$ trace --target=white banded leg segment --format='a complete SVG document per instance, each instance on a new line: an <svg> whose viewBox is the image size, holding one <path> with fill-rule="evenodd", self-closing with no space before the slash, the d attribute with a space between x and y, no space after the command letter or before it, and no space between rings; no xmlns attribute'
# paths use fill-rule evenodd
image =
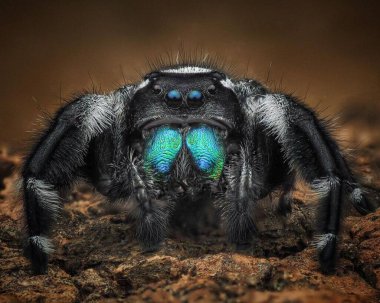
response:
<svg viewBox="0 0 380 303"><path fill-rule="evenodd" d="M289 113L288 115L290 104L282 95L273 94L271 95L267 95L259 101L259 104L256 110L259 116L260 121L267 129L270 133L276 136L280 143L284 143L290 124L288 119Z"/></svg>
<svg viewBox="0 0 380 303"><path fill-rule="evenodd" d="M106 129L110 127L114 119L114 113L113 109L115 100L111 96L97 95L85 95L80 101L77 105L80 113L79 117L81 122L80 122L83 133L87 140L89 140L101 133Z"/></svg>
<svg viewBox="0 0 380 303"><path fill-rule="evenodd" d="M312 243L313 246L320 252L322 252L324 248L325 249L327 245L337 241L337 237L335 234L331 233L327 233L325 234L317 235Z"/></svg>
<svg viewBox="0 0 380 303"><path fill-rule="evenodd" d="M33 192L37 200L38 205L42 210L47 212L51 217L51 218L55 220L58 218L61 208L62 208L60 198L58 194L53 185L45 182L45 181L34 178L29 178L26 182L26 186L27 190Z"/></svg>
<svg viewBox="0 0 380 303"><path fill-rule="evenodd" d="M28 238L28 245L36 248L46 254L49 254L53 252L54 250L53 245L50 239L46 237L42 236L33 236Z"/></svg>
<svg viewBox="0 0 380 303"><path fill-rule="evenodd" d="M351 192L350 197L350 199L355 203L360 203L362 200L364 196L363 197L363 193L361 189L360 188L356 188Z"/></svg>
<svg viewBox="0 0 380 303"><path fill-rule="evenodd" d="M313 191L317 194L319 199L321 199L325 198L329 195L331 191L335 189L340 183L341 182L339 178L335 176L330 176L328 177L327 177L316 179L311 183L311 187Z"/></svg>
<svg viewBox="0 0 380 303"><path fill-rule="evenodd" d="M376 206L369 201L367 200L362 189L358 187L358 184L352 183L348 183L348 186L350 189L349 199L355 208L360 214L365 215L376 210Z"/></svg>
<svg viewBox="0 0 380 303"><path fill-rule="evenodd" d="M247 248L248 247L253 235L257 232L255 224L251 215L251 206L257 199L259 183L256 173L250 163L249 155L251 154L247 147L242 146L240 152L239 158L231 160L230 166L226 168L224 173L227 183L227 189L225 199L222 199L220 205L222 218L225 224L228 240L235 245L238 250Z"/></svg>
<svg viewBox="0 0 380 303"><path fill-rule="evenodd" d="M342 182L337 176L342 176L342 172L337 161L337 156L329 144L332 140L324 127L322 122L317 119L314 114L295 99L290 96L275 94L271 94L258 99L257 113L260 122L266 129L269 134L274 136L280 144L282 152L286 161L292 170L299 172L302 178L311 183L312 188L318 195L320 199L318 213L318 218L317 222L318 228L323 235L318 246L320 249L319 258L322 271L327 272L333 268L335 263L336 234L338 234L341 214L342 196Z"/></svg>

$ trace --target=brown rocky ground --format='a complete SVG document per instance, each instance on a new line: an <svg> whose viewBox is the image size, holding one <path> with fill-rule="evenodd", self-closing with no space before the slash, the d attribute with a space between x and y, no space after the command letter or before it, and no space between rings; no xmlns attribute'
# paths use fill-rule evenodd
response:
<svg viewBox="0 0 380 303"><path fill-rule="evenodd" d="M380 302L380 210L362 218L347 203L345 207L347 216L342 231L338 266L334 274L326 276L319 272L312 241L313 204L305 190L300 187L292 214L285 218L274 215L271 201L264 202L265 206L257 210L256 216L260 221L260 233L252 248L243 253L236 252L227 244L221 230L207 227L196 237L172 231L161 250L156 253L143 254L133 237L133 225L126 219L125 210L120 206L111 206L99 199L86 186L78 187L70 197L54 236L56 251L51 257L48 275L31 276L27 260L22 255L20 242L22 237L21 229L22 225L20 201L10 191L17 177L11 171L21 163L19 157L7 155L4 150L0 155L0 302L264 302L268 303L337 302ZM371 200L380 205L380 134L375 121L353 121L343 127L338 136L344 136L351 147L360 142L360 151L352 159Z"/></svg>

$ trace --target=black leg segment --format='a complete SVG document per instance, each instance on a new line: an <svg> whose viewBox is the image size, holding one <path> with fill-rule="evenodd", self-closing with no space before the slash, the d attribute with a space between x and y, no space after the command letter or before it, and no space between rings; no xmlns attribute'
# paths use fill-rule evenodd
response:
<svg viewBox="0 0 380 303"><path fill-rule="evenodd" d="M111 125L113 117L112 110L112 101L108 96L92 95L85 95L70 103L63 108L52 122L50 127L35 146L33 151L25 163L22 171L23 181L24 206L28 235L25 245L25 255L31 259L33 273L38 274L46 273L47 267L48 254L54 249L49 239L49 234L54 223L58 217L62 205L59 194L62 189L67 189L79 175L84 164L90 141Z"/></svg>
<svg viewBox="0 0 380 303"><path fill-rule="evenodd" d="M358 187L353 188L355 183L354 179L340 151L321 121L317 119L312 111L291 96L275 94L249 96L242 101L246 103L242 107L246 117L258 120L258 124L264 126L267 137L273 136L276 141L280 143L282 153L292 172L297 172L305 181L309 182L320 197L320 206L318 212L318 230L320 234L317 239L316 246L319 252L319 258L322 271L327 272L334 268L337 237L339 230L342 208L343 190L348 189L355 206L362 213L372 210ZM288 203L284 202L286 194L280 199L280 208L286 209Z"/></svg>
<svg viewBox="0 0 380 303"><path fill-rule="evenodd" d="M256 201L267 195L272 188L264 185L265 177L263 163L259 157L255 157L256 153L253 146L245 142L245 146L242 147L239 155L233 157L224 172L227 183L227 190L220 203L221 210L223 219L226 226L227 235L230 242L236 245L237 249L243 249L247 247L253 236L257 231L255 224L252 217L252 209Z"/></svg>

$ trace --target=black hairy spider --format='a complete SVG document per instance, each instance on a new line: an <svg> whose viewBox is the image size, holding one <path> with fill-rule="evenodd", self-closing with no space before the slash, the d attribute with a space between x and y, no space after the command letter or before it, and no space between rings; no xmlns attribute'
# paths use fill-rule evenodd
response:
<svg viewBox="0 0 380 303"><path fill-rule="evenodd" d="M337 145L330 135L323 122L317 119L314 113L292 96L272 92L256 81L232 79L223 72L208 67L186 64L162 68L147 75L141 83L125 86L106 95L94 94L82 95L60 109L26 160L22 171L24 202L28 235L24 251L30 259L35 274L47 273L48 254L53 250L48 235L61 207L60 193L70 188L76 179L84 178L109 200L137 204L135 213L137 238L145 250L155 250L164 239L171 213L178 200L185 196L191 196L194 201L206 192L215 200L225 225L229 241L240 247L246 246L255 230L255 223L250 214L250 206L277 188L283 189L278 208L285 213L289 208L296 175L307 181L320 196L317 246L322 271L327 272L334 268L336 247L342 209L343 194L347 192L355 208L363 215L375 209L363 195Z"/></svg>

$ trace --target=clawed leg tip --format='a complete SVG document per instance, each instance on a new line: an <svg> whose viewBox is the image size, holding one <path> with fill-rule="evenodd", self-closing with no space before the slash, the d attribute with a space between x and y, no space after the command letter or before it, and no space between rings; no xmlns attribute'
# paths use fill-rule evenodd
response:
<svg viewBox="0 0 380 303"><path fill-rule="evenodd" d="M330 275L335 273L336 266L335 261L336 261L335 256L335 255L330 257L328 260L320 258L322 257L320 254L319 263L320 267L320 271L325 275Z"/></svg>
<svg viewBox="0 0 380 303"><path fill-rule="evenodd" d="M235 247L236 251L246 251L250 249L251 247L251 243L247 242L243 242L241 243L235 243Z"/></svg>
<svg viewBox="0 0 380 303"><path fill-rule="evenodd" d="M362 203L355 203L354 206L357 211L362 215L367 215L374 212L377 209L371 206L367 205L366 205Z"/></svg>
<svg viewBox="0 0 380 303"><path fill-rule="evenodd" d="M281 207L278 207L277 209L277 213L280 215L285 217L291 214L292 210L292 209L290 206L285 208Z"/></svg>
<svg viewBox="0 0 380 303"><path fill-rule="evenodd" d="M334 274L336 270L335 265L332 265L320 264L320 271L325 275L330 275Z"/></svg>
<svg viewBox="0 0 380 303"><path fill-rule="evenodd" d="M335 273L336 252L337 238L336 234L332 233L325 233L327 234L322 234L316 237L315 245L318 251L318 256L320 267L321 272L326 275Z"/></svg>
<svg viewBox="0 0 380 303"><path fill-rule="evenodd" d="M357 206L356 208L359 213L364 216L369 214L373 212L374 211L367 208L363 208L362 206Z"/></svg>
<svg viewBox="0 0 380 303"><path fill-rule="evenodd" d="M47 266L39 267L32 266L32 274L35 276L41 275L45 275L48 274L48 270Z"/></svg>
<svg viewBox="0 0 380 303"><path fill-rule="evenodd" d="M375 211L377 207L363 195L361 190L357 187L351 194L351 200L356 210L362 215L366 215Z"/></svg>
<svg viewBox="0 0 380 303"><path fill-rule="evenodd" d="M281 197L278 204L277 209L277 213L283 216L287 216L292 212L292 208L293 200L289 198Z"/></svg>
<svg viewBox="0 0 380 303"><path fill-rule="evenodd" d="M143 246L142 248L142 252L145 254L153 253L159 251L161 247L161 243L157 244L147 246Z"/></svg>
<svg viewBox="0 0 380 303"><path fill-rule="evenodd" d="M321 254L319 257L319 260L320 270L323 274L328 275L334 274L336 270L336 262L335 253L334 255L330 255L327 259L326 256Z"/></svg>

